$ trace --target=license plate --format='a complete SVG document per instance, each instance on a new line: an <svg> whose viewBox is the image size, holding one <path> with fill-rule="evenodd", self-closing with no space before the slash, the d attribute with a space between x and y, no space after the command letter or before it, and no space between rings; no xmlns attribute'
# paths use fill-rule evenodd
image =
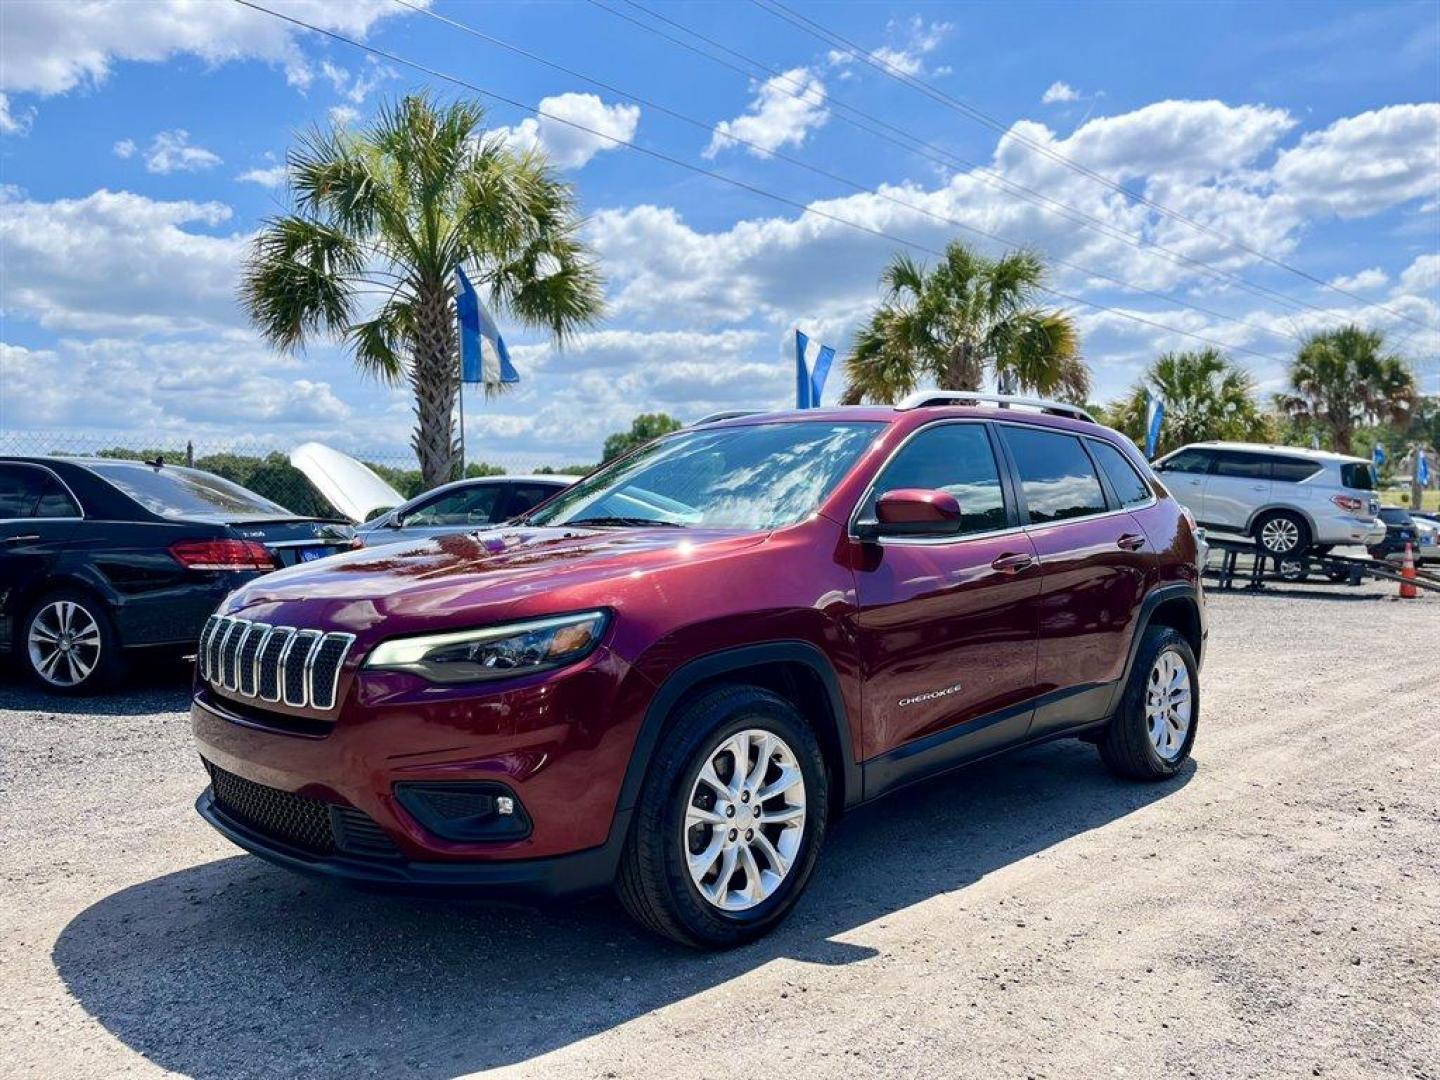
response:
<svg viewBox="0 0 1440 1080"><path fill-rule="evenodd" d="M327 548L319 547L312 548L303 548L299 549L299 562L305 562L314 561L324 557L330 553Z"/></svg>

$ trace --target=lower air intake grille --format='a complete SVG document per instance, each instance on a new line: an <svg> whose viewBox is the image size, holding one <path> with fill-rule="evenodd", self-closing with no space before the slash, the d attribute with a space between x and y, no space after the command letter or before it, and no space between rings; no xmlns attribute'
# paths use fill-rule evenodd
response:
<svg viewBox="0 0 1440 1080"><path fill-rule="evenodd" d="M317 854L330 854L336 851L329 804L249 781L209 764L215 801L226 815L260 833Z"/></svg>

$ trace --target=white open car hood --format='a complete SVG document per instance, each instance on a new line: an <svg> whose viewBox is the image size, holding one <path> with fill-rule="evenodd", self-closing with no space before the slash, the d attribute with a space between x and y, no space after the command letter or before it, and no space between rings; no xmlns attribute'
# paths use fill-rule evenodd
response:
<svg viewBox="0 0 1440 1080"><path fill-rule="evenodd" d="M315 442L307 442L293 449L288 459L337 510L358 524L363 522L379 510L401 505L407 499L362 462L325 445Z"/></svg>

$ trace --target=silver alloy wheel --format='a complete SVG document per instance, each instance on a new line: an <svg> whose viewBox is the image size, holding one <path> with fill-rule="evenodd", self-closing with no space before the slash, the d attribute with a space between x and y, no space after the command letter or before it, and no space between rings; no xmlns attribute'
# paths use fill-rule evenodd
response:
<svg viewBox="0 0 1440 1080"><path fill-rule="evenodd" d="M1298 547L1300 539L1299 528L1293 520L1285 517L1276 517L1266 521L1261 532L1261 543L1271 553L1283 555L1293 551Z"/></svg>
<svg viewBox="0 0 1440 1080"><path fill-rule="evenodd" d="M31 623L27 638L29 658L33 668L45 681L55 686L68 688L77 686L91 675L99 661L102 647L101 631L96 618L81 605L71 600L56 600L41 608Z"/></svg>
<svg viewBox="0 0 1440 1080"><path fill-rule="evenodd" d="M1192 695L1189 669L1184 657L1175 649L1165 649L1155 660L1146 685L1146 720L1150 739L1157 754L1166 762L1174 762L1183 750L1192 720Z"/></svg>
<svg viewBox="0 0 1440 1080"><path fill-rule="evenodd" d="M801 848L806 822L805 784L795 752L777 734L761 729L747 729L727 737L708 752L690 789L681 841L691 879L705 900L721 910L736 912L751 909L772 895L789 873Z"/></svg>

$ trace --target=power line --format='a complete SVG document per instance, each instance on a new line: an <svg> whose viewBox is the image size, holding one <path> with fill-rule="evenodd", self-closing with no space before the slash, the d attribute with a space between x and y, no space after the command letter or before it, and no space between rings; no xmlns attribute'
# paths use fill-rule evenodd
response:
<svg viewBox="0 0 1440 1080"><path fill-rule="evenodd" d="M502 40L459 21L418 6L410 0L392 0L396 4L505 50L707 132L715 131L716 123L696 118ZM739 136L726 134L722 137L776 159L841 184L855 191L867 194L992 241L1013 247L1024 247L1028 245L864 185L850 178ZM1234 323L1271 336L1303 341L1300 334L1262 325L1166 294L1057 256L1049 256L1052 262L1113 284L1213 318Z"/></svg>
<svg viewBox="0 0 1440 1080"><path fill-rule="evenodd" d="M712 171L654 149L609 134L559 115L519 101L418 62L263 6L250 0L232 0L237 4L281 20L438 79L460 86L538 117L555 122L686 170L730 185L796 210L940 258L945 257L942 251L839 216L730 176ZM1047 286L1037 286L1038 290L1065 301L1106 313L1168 333L1178 334L1224 350L1246 353L1262 359L1279 362L1279 358L1241 346L1230 345L1217 339L1162 323L1125 310L1082 298Z"/></svg>
<svg viewBox="0 0 1440 1080"><path fill-rule="evenodd" d="M1302 269L1248 245L1241 240L1131 189L1047 146L1013 130L1010 125L898 68L810 18L794 11L778 0L750 0L755 6L832 46L840 45L853 56L903 85L908 86L992 129L1071 170L1155 211L1161 215L1219 239L1244 252L1320 286L1363 303L1372 303L1359 294L1317 277ZM1428 324L1382 304L1373 305L1398 318L1432 329Z"/></svg>
<svg viewBox="0 0 1440 1080"><path fill-rule="evenodd" d="M966 175L998 187L1048 212L1127 244L1143 253L1159 255L1178 265L1182 264L1269 301L1278 302L1299 311L1305 309L1334 317L1329 309L1249 281L1239 275L1154 242L1148 243L1085 211L1065 203L933 144L836 97L811 98L808 87L790 78L786 72L747 56L634 0L624 0L627 4L773 76L778 90L797 100L840 109L839 120L887 142L949 168L968 171ZM703 58L749 78L756 78L754 71L742 68L597 0L588 0L593 6ZM877 130L854 118L858 116L886 130ZM799 87L799 92L786 89L779 81Z"/></svg>

